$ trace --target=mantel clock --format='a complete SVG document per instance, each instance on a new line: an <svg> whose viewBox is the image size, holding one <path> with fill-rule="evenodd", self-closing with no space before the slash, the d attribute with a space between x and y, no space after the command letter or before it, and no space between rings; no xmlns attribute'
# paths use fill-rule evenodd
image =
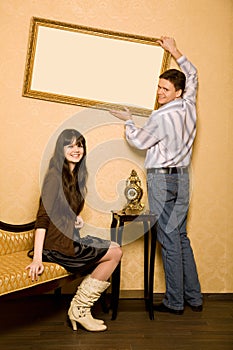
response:
<svg viewBox="0 0 233 350"><path fill-rule="evenodd" d="M143 190L141 186L141 181L138 176L136 171L132 169L130 177L127 179L126 183L126 187L124 193L127 200L127 204L123 210L123 211L131 213L135 213L140 212L143 210L144 206L145 205L141 203L141 199L143 194Z"/></svg>

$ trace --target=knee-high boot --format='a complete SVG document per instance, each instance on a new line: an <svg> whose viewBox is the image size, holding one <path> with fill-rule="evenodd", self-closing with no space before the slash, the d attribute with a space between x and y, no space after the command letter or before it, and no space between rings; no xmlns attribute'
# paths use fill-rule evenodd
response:
<svg viewBox="0 0 233 350"><path fill-rule="evenodd" d="M89 331L103 331L107 329L107 326L103 324L103 321L94 319L91 314L91 307L93 306L94 302L98 300L102 292L106 290L109 287L110 283L105 281L101 281L91 277L90 275L84 278L84 279L79 286L75 295L71 302L70 307L68 311L68 315L72 325L73 330L77 330L77 322Z"/></svg>

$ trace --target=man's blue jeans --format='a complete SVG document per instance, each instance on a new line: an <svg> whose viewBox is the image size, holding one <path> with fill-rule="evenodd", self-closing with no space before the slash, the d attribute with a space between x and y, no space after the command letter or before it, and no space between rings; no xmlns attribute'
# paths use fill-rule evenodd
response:
<svg viewBox="0 0 233 350"><path fill-rule="evenodd" d="M182 310L184 307L184 301L187 301L190 305L197 306L202 304L202 298L200 286L193 253L187 233L186 228L189 203L189 174L163 174L147 173L148 196L150 212L156 215L157 236L162 248L162 255L166 284L166 292L163 301L164 305L175 310Z"/></svg>

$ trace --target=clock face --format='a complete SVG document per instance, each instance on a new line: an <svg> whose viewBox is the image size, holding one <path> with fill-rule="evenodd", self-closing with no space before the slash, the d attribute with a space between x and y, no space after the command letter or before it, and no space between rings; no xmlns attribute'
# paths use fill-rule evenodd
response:
<svg viewBox="0 0 233 350"><path fill-rule="evenodd" d="M138 195L138 193L136 189L134 188L129 188L127 189L126 190L126 195L127 199L131 201L132 200L136 199Z"/></svg>
<svg viewBox="0 0 233 350"><path fill-rule="evenodd" d="M125 195L128 201L132 201L137 200L139 201L142 195L142 189L138 186L134 184L130 184L132 185L127 186L125 190Z"/></svg>

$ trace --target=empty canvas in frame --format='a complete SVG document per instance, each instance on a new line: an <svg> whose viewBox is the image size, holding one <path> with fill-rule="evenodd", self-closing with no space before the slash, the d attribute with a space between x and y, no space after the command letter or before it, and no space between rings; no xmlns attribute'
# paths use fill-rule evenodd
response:
<svg viewBox="0 0 233 350"><path fill-rule="evenodd" d="M76 104L81 106L105 109L116 108L127 105L131 107L132 112L139 115L148 115L156 106L156 93L159 75L167 68L170 56L156 43L156 38L149 38L141 36L127 34L70 24L38 18L32 18L31 23L28 49L23 90L23 96L65 103Z"/></svg>

